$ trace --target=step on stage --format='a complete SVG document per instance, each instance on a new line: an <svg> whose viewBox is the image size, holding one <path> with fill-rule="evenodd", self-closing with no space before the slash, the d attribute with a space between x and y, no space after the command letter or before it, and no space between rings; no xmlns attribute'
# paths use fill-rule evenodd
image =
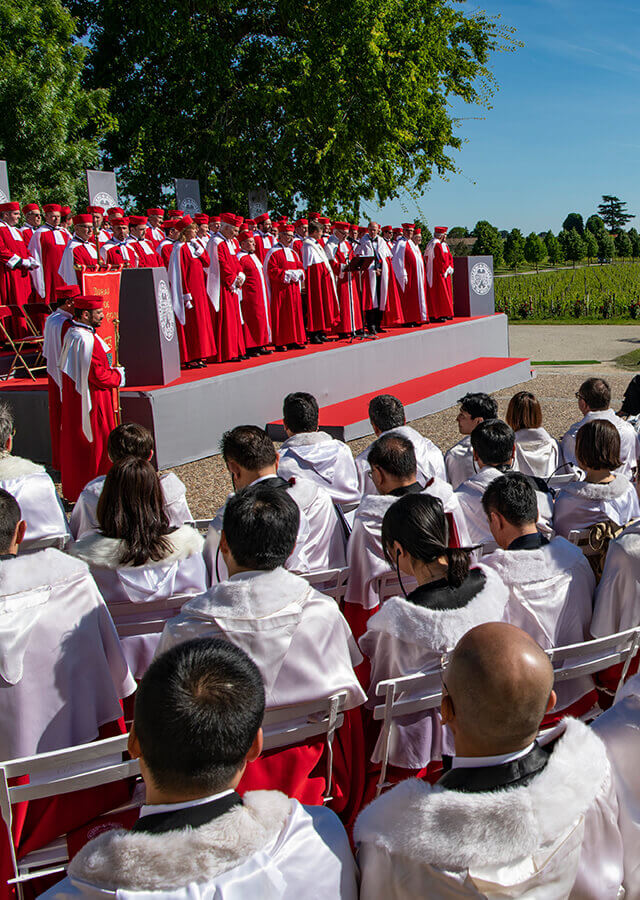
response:
<svg viewBox="0 0 640 900"><path fill-rule="evenodd" d="M407 329L391 329L374 340L328 342L295 351L281 352L233 364L214 364L202 369L183 371L180 378L164 386L150 385L125 388L121 393L123 421L135 421L149 428L154 436L158 468L166 468L216 454L223 432L239 424L268 425L274 438L282 438L282 400L287 393L300 390L314 393L321 408L319 426L348 441L371 433L367 412L369 399L379 393L391 393L402 399L409 421L453 405L465 392L478 390L490 392L526 381L532 377L529 360L509 358L508 319L502 313ZM46 463L51 462L46 380L12 379L0 383L0 396L11 403L16 417L16 453Z"/></svg>

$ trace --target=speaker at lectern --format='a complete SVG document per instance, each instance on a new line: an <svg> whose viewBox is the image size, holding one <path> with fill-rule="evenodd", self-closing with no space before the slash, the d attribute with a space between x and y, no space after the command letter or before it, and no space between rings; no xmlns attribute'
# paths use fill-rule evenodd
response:
<svg viewBox="0 0 640 900"><path fill-rule="evenodd" d="M120 326L119 360L126 373L126 386L164 385L180 377L180 364L178 340L167 271L164 267L122 270L119 315Z"/></svg>

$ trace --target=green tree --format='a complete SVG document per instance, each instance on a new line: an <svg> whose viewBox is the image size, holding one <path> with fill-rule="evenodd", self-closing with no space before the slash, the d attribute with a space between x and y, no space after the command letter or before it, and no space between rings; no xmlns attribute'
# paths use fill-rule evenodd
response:
<svg viewBox="0 0 640 900"><path fill-rule="evenodd" d="M621 231L626 225L635 215L627 212L627 203L612 195L602 195L602 201L598 207L598 212L611 233Z"/></svg>
<svg viewBox="0 0 640 900"><path fill-rule="evenodd" d="M473 246L472 255L492 255L494 259L494 265L496 268L502 265L503 261L503 240L497 228L484 219L477 223L472 233L476 240Z"/></svg>
<svg viewBox="0 0 640 900"><path fill-rule="evenodd" d="M572 229L568 231L563 232L564 238L564 254L566 259L572 261L574 265L586 256L586 249L584 240L577 231Z"/></svg>
<svg viewBox="0 0 640 900"><path fill-rule="evenodd" d="M539 264L546 258L546 248L544 243L537 233L531 232L526 239L524 249L524 254L527 261L535 266L538 272Z"/></svg>
<svg viewBox="0 0 640 900"><path fill-rule="evenodd" d="M450 239L465 238L469 236L469 232L467 228L463 226L456 226L448 230L447 238Z"/></svg>
<svg viewBox="0 0 640 900"><path fill-rule="evenodd" d="M596 237L598 244L598 255L600 259L612 259L615 251L614 240L612 236L604 230L601 235L597 235Z"/></svg>
<svg viewBox="0 0 640 900"><path fill-rule="evenodd" d="M590 230L586 228L583 238L585 243L586 255L589 262L598 256L598 243L595 234Z"/></svg>
<svg viewBox="0 0 640 900"><path fill-rule="evenodd" d="M231 0L159 6L144 0L69 0L71 11L80 17L89 47L88 84L110 89L110 110L118 117L119 131L104 142L106 163L117 167L126 192L144 202L160 201L163 187L175 176L199 179L205 206L246 210L248 190L261 190L270 207L289 214L298 206L351 209L355 217L361 200L383 203L403 188L419 192L435 174L456 171L452 152L462 144L450 106L457 101L487 105L496 84L488 67L494 51L516 47L511 30L480 12L470 14L445 0L354 0L350 4L312 0L265 0L259 3Z"/></svg>
<svg viewBox="0 0 640 900"><path fill-rule="evenodd" d="M564 258L560 244L558 240L552 231L548 231L545 237L545 244L548 258L550 263L555 266L561 262Z"/></svg>
<svg viewBox="0 0 640 900"><path fill-rule="evenodd" d="M508 234L504 244L504 259L507 265L517 271L519 266L524 262L525 256L525 240L519 229L514 229Z"/></svg>
<svg viewBox="0 0 640 900"><path fill-rule="evenodd" d="M640 255L640 235L635 228L631 228L628 233L631 245L631 255L633 259L637 259Z"/></svg>
<svg viewBox="0 0 640 900"><path fill-rule="evenodd" d="M615 249L618 257L623 259L631 257L632 253L632 248L631 241L627 233L620 231L615 239Z"/></svg>
<svg viewBox="0 0 640 900"><path fill-rule="evenodd" d="M106 114L107 93L103 90L84 90L80 82L87 50L76 41L74 20L59 0L0 0L0 157L7 160L12 197L21 199L75 203L80 196L87 196L82 169L99 164L98 140L113 123Z"/></svg>
<svg viewBox="0 0 640 900"><path fill-rule="evenodd" d="M582 215L578 213L572 212L566 218L563 223L563 230L569 231L572 230L576 230L581 236L584 232L584 224Z"/></svg>
<svg viewBox="0 0 640 900"><path fill-rule="evenodd" d="M600 216L593 214L586 220L585 229L591 232L596 236L606 230L605 224L603 220Z"/></svg>

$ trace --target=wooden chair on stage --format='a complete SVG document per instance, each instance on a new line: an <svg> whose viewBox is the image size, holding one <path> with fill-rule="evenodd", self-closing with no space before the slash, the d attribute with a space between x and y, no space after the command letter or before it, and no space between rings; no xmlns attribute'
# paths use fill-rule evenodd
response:
<svg viewBox="0 0 640 900"><path fill-rule="evenodd" d="M4 381L14 375L20 367L24 369L29 377L34 381L36 380L36 373L46 371L46 364L42 353L43 335L38 330L28 314L24 312L23 308L16 305L7 305L0 307L0 337L11 349L14 354L7 375L1 376ZM13 338L11 334L10 322L16 322L19 318L25 322L28 333L24 338ZM36 349L35 361L31 362L27 361L28 348Z"/></svg>

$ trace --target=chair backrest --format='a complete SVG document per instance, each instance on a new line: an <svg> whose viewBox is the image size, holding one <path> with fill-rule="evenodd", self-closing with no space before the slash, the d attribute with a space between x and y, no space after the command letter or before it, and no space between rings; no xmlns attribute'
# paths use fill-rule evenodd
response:
<svg viewBox="0 0 640 900"><path fill-rule="evenodd" d="M53 548L64 551L71 539L71 534L66 534L56 535L48 537L44 537L31 540L25 540L19 547L18 553L36 550L40 550L49 548Z"/></svg>
<svg viewBox="0 0 640 900"><path fill-rule="evenodd" d="M546 650L552 662L554 669L554 681L558 683L594 674L616 665L623 665L617 688L618 692L623 683L632 660L640 648L640 626L625 631L586 642Z"/></svg>
<svg viewBox="0 0 640 900"><path fill-rule="evenodd" d="M389 571L384 573L376 579L374 589L378 595L380 604L384 603L389 598L395 596L403 596L403 592L396 571ZM402 583L406 592L409 593L417 587L417 582L415 578L411 576L405 575L402 579Z"/></svg>
<svg viewBox="0 0 640 900"><path fill-rule="evenodd" d="M107 606L116 627L117 632L120 638L158 633L162 631L167 620L180 612L183 605L195 595L181 594L170 597L139 603L134 603L128 600L122 601L114 601L107 599Z"/></svg>
<svg viewBox="0 0 640 900"><path fill-rule="evenodd" d="M320 592L332 597L339 603L343 600L346 593L347 584L349 573L349 567L343 567L332 569L315 571L304 573L301 575L306 581Z"/></svg>

